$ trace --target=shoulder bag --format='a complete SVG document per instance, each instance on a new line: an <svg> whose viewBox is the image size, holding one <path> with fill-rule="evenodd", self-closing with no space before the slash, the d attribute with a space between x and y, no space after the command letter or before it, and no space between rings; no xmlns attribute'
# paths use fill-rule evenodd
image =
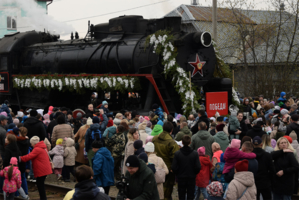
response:
<svg viewBox="0 0 299 200"><path fill-rule="evenodd" d="M51 165L52 171L55 167L54 164L46 149L45 150L46 152L49 158L49 160Z"/></svg>

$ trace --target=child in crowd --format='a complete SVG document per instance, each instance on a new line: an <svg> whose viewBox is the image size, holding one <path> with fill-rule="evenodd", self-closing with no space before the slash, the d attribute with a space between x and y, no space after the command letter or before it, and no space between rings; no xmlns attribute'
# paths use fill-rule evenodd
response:
<svg viewBox="0 0 299 200"><path fill-rule="evenodd" d="M213 142L215 143L212 143L212 149L213 155L212 162L213 166L217 165L215 164L221 161L220 160L221 155L223 152L220 147L220 146L217 142Z"/></svg>
<svg viewBox="0 0 299 200"><path fill-rule="evenodd" d="M108 106L108 102L107 101L103 101L102 104L101 109L103 109L105 115L106 114L107 115L110 111L109 112Z"/></svg>
<svg viewBox="0 0 299 200"><path fill-rule="evenodd" d="M64 177L63 177L65 182L70 182L70 174L71 172L74 177L74 169L73 169L75 165L75 158L77 154L77 152L74 146L74 140L71 138L65 138L66 142L66 148L64 150L64 166L65 170Z"/></svg>
<svg viewBox="0 0 299 200"><path fill-rule="evenodd" d="M225 161L223 157L224 157L224 153L221 154L220 162L216 163L215 168L212 175L212 180L220 182L222 185L223 191L225 191L227 187L228 183L225 180L223 172L224 167L225 163Z"/></svg>
<svg viewBox="0 0 299 200"><path fill-rule="evenodd" d="M234 166L236 162L237 162L241 159L253 159L257 156L256 155L255 153L246 153L239 150L241 141L237 139L232 139L232 141L230 147L227 148L224 154L225 165L223 170L223 174L225 174L229 172Z"/></svg>
<svg viewBox="0 0 299 200"><path fill-rule="evenodd" d="M204 197L205 200L208 199L208 195L206 189L206 188L209 184L209 183L211 175L210 169L211 170L213 166L208 155L205 155L205 147L199 147L197 151L199 155L200 165L201 163L201 169L199 173L197 174L196 179L196 187L197 185L195 196L195 200L199 200L200 194L202 193Z"/></svg>
<svg viewBox="0 0 299 200"><path fill-rule="evenodd" d="M148 167L149 168L153 171L154 175L156 172L155 164L151 163L148 162L148 157L146 153L144 152L143 152L139 154L138 157L139 159L144 161Z"/></svg>
<svg viewBox="0 0 299 200"><path fill-rule="evenodd" d="M64 154L63 139L62 140L61 138L56 140L56 145L50 152L49 150L49 155L54 155L53 160L54 168L54 172L57 176L57 180L61 180L62 178L62 169L64 164L64 160L63 158Z"/></svg>
<svg viewBox="0 0 299 200"><path fill-rule="evenodd" d="M136 140L133 145L134 147L134 155L138 156L140 153L145 152L143 146L143 142L140 140Z"/></svg>
<svg viewBox="0 0 299 200"><path fill-rule="evenodd" d="M208 200L224 200L222 196L224 192L223 187L221 183L217 181L214 181L206 187L207 193L208 191L209 196Z"/></svg>
<svg viewBox="0 0 299 200"><path fill-rule="evenodd" d="M21 173L19 169L18 168L18 162L16 157L12 157L10 160L10 166L5 167L0 173L0 176L5 178L3 188L4 195L4 199L11 200L15 199L14 198L15 192L20 188L21 188L22 181L21 180Z"/></svg>

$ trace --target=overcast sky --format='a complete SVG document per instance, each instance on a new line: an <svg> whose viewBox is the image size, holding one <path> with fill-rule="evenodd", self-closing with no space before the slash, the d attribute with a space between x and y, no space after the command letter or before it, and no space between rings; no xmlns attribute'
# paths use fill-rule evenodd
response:
<svg viewBox="0 0 299 200"><path fill-rule="evenodd" d="M145 18L158 18L162 17L169 12L182 4L190 4L190 0L169 0L165 2L165 0L53 0L53 4L49 5L48 14L56 20L62 22L84 18L84 19L70 22L66 22L72 26L74 30L79 32L80 37L86 34L87 28L88 20L90 20L92 24L96 24L108 22L109 19L123 15L141 15ZM213 0L200 0L199 3L204 6L211 6ZM262 0L253 0L259 9L266 7ZM62 36L63 39L68 39L70 36ZM141 6L146 6L141 8L133 9L131 8L139 7ZM110 14L108 13L123 11L116 13ZM131 9L133 10L121 11L127 9ZM93 16L99 16L97 17L91 17Z"/></svg>

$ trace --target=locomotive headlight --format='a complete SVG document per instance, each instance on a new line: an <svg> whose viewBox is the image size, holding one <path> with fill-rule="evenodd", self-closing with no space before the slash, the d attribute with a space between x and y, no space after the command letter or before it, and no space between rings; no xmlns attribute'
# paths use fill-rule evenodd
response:
<svg viewBox="0 0 299 200"><path fill-rule="evenodd" d="M210 33L208 32L196 32L193 37L194 41L197 43L199 43L205 47L207 47L211 46L212 41L212 37Z"/></svg>

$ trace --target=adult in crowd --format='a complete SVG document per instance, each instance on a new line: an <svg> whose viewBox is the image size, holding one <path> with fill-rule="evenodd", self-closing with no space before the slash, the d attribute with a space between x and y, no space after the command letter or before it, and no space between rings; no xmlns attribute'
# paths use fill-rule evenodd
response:
<svg viewBox="0 0 299 200"><path fill-rule="evenodd" d="M54 128L57 124L57 120L56 119L61 115L63 114L61 112L57 112L53 114L52 112L52 115L54 115L53 118L49 124L47 128L47 131L46 131L48 135L50 141L51 141L52 133Z"/></svg>
<svg viewBox="0 0 299 200"><path fill-rule="evenodd" d="M90 99L90 102L93 106L93 108L98 108L100 106L101 102L101 101L98 97L98 93L97 92L93 92Z"/></svg>
<svg viewBox="0 0 299 200"><path fill-rule="evenodd" d="M263 121L259 121L256 123L257 124L253 126L253 129L252 129L247 132L247 136L251 137L252 139L257 136L259 136L261 139L263 135L268 133L264 132L266 131L263 131L264 123Z"/></svg>
<svg viewBox="0 0 299 200"><path fill-rule="evenodd" d="M265 134L262 136L262 149L269 153L272 153L270 152L274 151L274 149L271 144L271 140L269 135Z"/></svg>
<svg viewBox="0 0 299 200"><path fill-rule="evenodd" d="M74 139L74 134L72 128L69 124L66 124L65 117L64 115L60 115L57 119L57 125L54 127L51 140L52 144L52 147L55 147L56 145L56 140L60 138L64 139L65 138L70 138ZM65 145L65 140L63 143L64 147Z"/></svg>
<svg viewBox="0 0 299 200"><path fill-rule="evenodd" d="M28 117L24 123L24 127L26 127L28 131L28 132L27 136L29 137L30 140L33 136L37 136L41 139L39 140L44 140L46 136L46 131L43 122L36 118L37 114L38 114L36 110L31 110L30 113L30 117ZM55 141L56 143L56 140Z"/></svg>
<svg viewBox="0 0 299 200"><path fill-rule="evenodd" d="M93 176L94 178L94 174L91 168L85 165L84 165L77 167L75 173L75 177L78 183L75 185L75 189L67 193L63 200L80 200L84 199L93 200L110 200L110 197L104 193L100 192L100 190L94 181Z"/></svg>
<svg viewBox="0 0 299 200"><path fill-rule="evenodd" d="M32 152L27 155L21 157L21 162L26 162L30 160L32 161L32 166L34 174L35 179L36 177L36 182L38 190L40 196L40 200L47 200L45 188L44 183L47 176L47 175L52 174L52 170L46 145L45 145L44 141L40 141L39 137L37 136L33 136L30 140L31 145L33 148Z"/></svg>
<svg viewBox="0 0 299 200"><path fill-rule="evenodd" d="M176 134L180 131L181 127L180 128L181 125L180 124L184 122L188 122L186 121L186 117L184 116L180 116L178 122L180 123L175 127L173 129L173 134L172 132L173 137L176 137Z"/></svg>
<svg viewBox="0 0 299 200"><path fill-rule="evenodd" d="M242 112L238 112L237 114L237 118L240 124L240 126L236 132L233 131L229 129L231 128L228 125L228 129L229 135L239 135L239 139L242 140L242 139L246 134L248 130L248 128L243 117L244 116Z"/></svg>
<svg viewBox="0 0 299 200"><path fill-rule="evenodd" d="M289 111L289 115L291 116L295 114L297 114L297 110L298 108L297 104L292 104Z"/></svg>
<svg viewBox="0 0 299 200"><path fill-rule="evenodd" d="M208 117L206 115L204 110L198 110L198 119L197 121L191 129L192 133L195 134L199 131L199 123L201 122L205 122L206 124L206 129L204 130L209 130L209 125L210 123Z"/></svg>
<svg viewBox="0 0 299 200"><path fill-rule="evenodd" d="M239 199L243 200L252 199L252 200L256 199L256 194L257 194L254 177L252 172L248 171L249 164L247 159L242 161L238 161L235 165L235 173L234 178L228 186L227 191L226 198L224 199L229 200L234 200Z"/></svg>
<svg viewBox="0 0 299 200"><path fill-rule="evenodd" d="M167 200L171 199L172 191L173 191L173 187L175 183L175 176L173 172L172 171L171 167L173 160L175 152L179 150L179 147L175 141L173 140L171 135L173 130L173 124L169 122L165 122L163 126L163 132L153 138L152 141L155 146L155 151L157 152L157 156L162 158L165 163L168 167L169 173L165 178L165 182L163 186L164 188L164 199Z"/></svg>
<svg viewBox="0 0 299 200"><path fill-rule="evenodd" d="M195 122L195 118L193 114L190 114L187 121L188 125L188 128L191 129L194 125L196 121Z"/></svg>
<svg viewBox="0 0 299 200"><path fill-rule="evenodd" d="M148 158L148 163L150 163L154 164L156 169L159 170L163 170L166 176L169 172L169 171L167 167L162 158L158 157L155 152L155 147L153 143L152 142L148 142L145 146L145 153L147 154ZM164 195L163 182L157 182L157 178L156 180L157 184L157 187L159 194L160 199L164 199Z"/></svg>
<svg viewBox="0 0 299 200"><path fill-rule="evenodd" d="M84 156L85 140L85 136L87 132L87 131L90 127L91 124L92 126L92 119L90 118L88 118L86 124L82 126L74 136L76 144L75 146L77 151L77 154L75 160L77 165L88 164L88 160L87 159L86 160Z"/></svg>
<svg viewBox="0 0 299 200"><path fill-rule="evenodd" d="M260 195L262 195L263 199L267 199L271 200L272 199L271 190L271 178L275 173L274 164L273 166L272 158L271 154L262 149L263 143L262 144L262 139L258 136L256 136L253 140L254 149L253 151L256 155L256 159L258 163L258 169L257 173L255 177L255 182L257 189L257 200L260 200Z"/></svg>
<svg viewBox="0 0 299 200"><path fill-rule="evenodd" d="M114 120L113 121L114 125L118 126L119 125L120 125L122 118L123 120L123 115L121 113L117 113L115 116Z"/></svg>
<svg viewBox="0 0 299 200"><path fill-rule="evenodd" d="M252 116L252 111L251 110L252 108L249 102L249 100L246 96L243 100L243 112L246 113L247 116Z"/></svg>
<svg viewBox="0 0 299 200"><path fill-rule="evenodd" d="M286 135L291 135L289 134L293 131L295 131L296 135L297 133L297 138L299 134L299 126L298 122L299 118L299 115L295 114L294 113L291 117L291 123L288 125L287 126Z"/></svg>
<svg viewBox="0 0 299 200"><path fill-rule="evenodd" d="M291 200L294 188L294 182L293 177L295 173L298 173L298 163L294 155L294 150L286 138L282 137L278 139L276 146L274 150L271 154L274 162L275 171L275 175L273 181L272 180L273 186L272 185L273 193L273 200L280 200L282 199Z"/></svg>
<svg viewBox="0 0 299 200"><path fill-rule="evenodd" d="M205 148L206 155L208 155L211 160L213 156L212 147L212 143L216 141L215 140L213 136L207 131L207 127L206 123L202 121L198 125L198 132L194 135L192 136L191 141L192 141L190 146L193 150L197 150L200 147L204 146Z"/></svg>
<svg viewBox="0 0 299 200"><path fill-rule="evenodd" d="M88 117L93 118L94 112L94 108L93 104L89 104L88 106L88 110L87 108L85 116L88 118Z"/></svg>
<svg viewBox="0 0 299 200"><path fill-rule="evenodd" d="M216 143L217 142L220 146L220 148L224 153L226 149L229 145L229 140L227 134L223 132L223 128L226 126L223 124L218 124L216 127L216 134L213 136Z"/></svg>
<svg viewBox="0 0 299 200"><path fill-rule="evenodd" d="M172 123L174 127L174 130L177 126L177 125L176 121L172 115L167 115L167 121Z"/></svg>
<svg viewBox="0 0 299 200"><path fill-rule="evenodd" d="M2 157L3 157L5 149L5 145L6 131L5 127L6 127L8 119L6 116L2 115L0 115L0 153Z"/></svg>
<svg viewBox="0 0 299 200"><path fill-rule="evenodd" d="M191 143L191 137L187 135L185 135L182 139L183 146L180 150L175 153L174 158L172 164L172 169L178 180L178 189L179 199L185 199L185 198L187 194L187 199L194 199L195 189L195 183L196 176L199 172L201 168L201 163L200 165L198 153L190 148L189 146Z"/></svg>
<svg viewBox="0 0 299 200"><path fill-rule="evenodd" d="M128 178L128 188L127 199L125 200L134 199L138 199L142 200L149 199L157 200L161 198L159 198L159 194L157 188L157 184L155 180L155 177L152 171L146 164L144 161L138 159L136 155L130 155L125 162L125 164L127 167L126 178Z"/></svg>
<svg viewBox="0 0 299 200"><path fill-rule="evenodd" d="M125 111L124 117L125 115L125 119L127 120L128 123L132 118L131 112L127 111L126 113Z"/></svg>
<svg viewBox="0 0 299 200"><path fill-rule="evenodd" d="M136 128L132 128L130 129L129 130L129 131L127 135L128 141L125 147L124 160L126 160L130 155L134 155L134 147L133 145L136 140L139 140L139 136L138 132ZM128 168L124 165L123 164L122 174L125 174L127 169Z"/></svg>
<svg viewBox="0 0 299 200"><path fill-rule="evenodd" d="M180 131L176 134L175 139L177 141L181 141L184 136L187 135L191 138L192 137L192 133L188 127L188 126L187 122L182 122L180 125Z"/></svg>
<svg viewBox="0 0 299 200"><path fill-rule="evenodd" d="M143 141L143 145L144 144L146 143L146 139L148 135L145 130L147 124L145 123L147 122L143 122L139 124L138 127L138 131L140 136L140 140Z"/></svg>

